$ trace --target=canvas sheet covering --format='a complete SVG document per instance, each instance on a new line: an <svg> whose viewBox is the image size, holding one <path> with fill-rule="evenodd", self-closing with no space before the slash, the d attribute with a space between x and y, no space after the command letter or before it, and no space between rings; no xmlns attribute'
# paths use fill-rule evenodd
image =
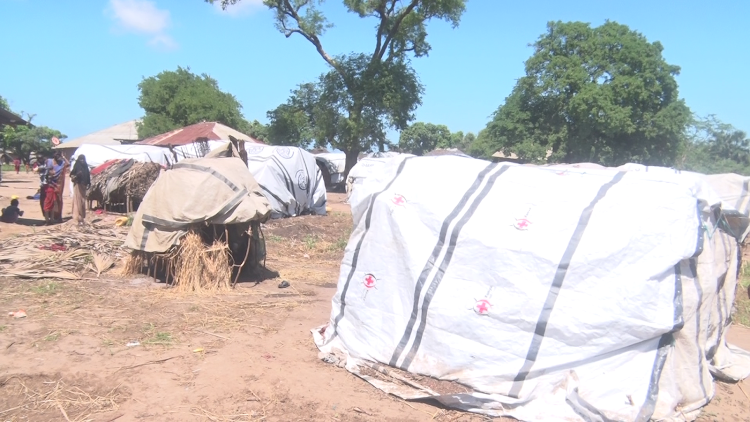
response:
<svg viewBox="0 0 750 422"><path fill-rule="evenodd" d="M144 145L97 145L85 144L78 147L71 157L71 163L81 154L85 155L89 167L94 168L105 163L107 161L117 159L132 159L138 162L154 162L160 164L165 167L171 163L169 150L164 148Z"/></svg>
<svg viewBox="0 0 750 422"><path fill-rule="evenodd" d="M726 343L725 338L737 276L737 241L717 227L717 201L707 194L703 179L673 172L534 167L448 156L390 160L351 196L354 229L345 253L329 323L312 331L324 361L335 362L383 390L406 399L432 398L447 406L493 416L507 415L523 420L568 421L603 421L692 420L714 393L712 375L741 380L750 373L750 355ZM467 385L467 393L442 395L392 372L389 367Z"/></svg>
<svg viewBox="0 0 750 422"><path fill-rule="evenodd" d="M346 153L322 153L314 155L317 161L322 161L327 168L331 176L331 183L336 184L343 182L343 174L345 170Z"/></svg>
<svg viewBox="0 0 750 422"><path fill-rule="evenodd" d="M229 158L212 158L188 159L176 164L169 170L162 173L146 194L134 218L133 223L124 244L128 249L156 253L163 253L179 243L180 239L186 234L189 226L197 223L220 224L242 224L254 221L266 221L271 211L270 207L253 176L249 173L240 159L229 156Z"/></svg>
<svg viewBox="0 0 750 422"><path fill-rule="evenodd" d="M325 215L326 211L327 198L325 186L320 169L318 167L314 156L301 148L293 147L259 145L246 143L245 148L248 158L248 167L267 199L272 209L271 218L289 217L308 214Z"/></svg>
<svg viewBox="0 0 750 422"><path fill-rule="evenodd" d="M379 173L386 164L394 160L399 161L408 157L412 157L415 155L407 154L401 154L390 152L385 153L373 153L359 160L349 172L346 185L346 192L350 198L354 189L362 185L368 177Z"/></svg>

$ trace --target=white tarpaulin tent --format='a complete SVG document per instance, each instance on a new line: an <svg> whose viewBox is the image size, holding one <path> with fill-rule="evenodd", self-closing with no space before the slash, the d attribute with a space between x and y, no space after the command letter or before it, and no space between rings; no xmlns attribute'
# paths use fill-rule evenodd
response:
<svg viewBox="0 0 750 422"><path fill-rule="evenodd" d="M132 159L138 162L154 162L160 164L165 167L171 163L169 151L167 149L153 146L141 145L99 145L83 144L73 154L71 158L71 164L81 154L85 155L87 163L91 167L96 167L110 160L121 159Z"/></svg>
<svg viewBox="0 0 750 422"><path fill-rule="evenodd" d="M192 225L205 223L220 225L242 224L254 221L266 221L270 212L269 205L261 193L258 184L246 170L243 161L233 158L211 158L189 159L175 165L169 170L163 173L150 188L137 211L124 245L129 249L153 253L163 253L179 243Z"/></svg>
<svg viewBox="0 0 750 422"><path fill-rule="evenodd" d="M173 147L173 150L177 157L178 162L184 159L199 158L203 157L202 152L195 143L192 143ZM225 147L231 142L227 140L211 140L206 142L210 152L218 148ZM174 159L170 150L165 147L159 147L161 148Z"/></svg>
<svg viewBox="0 0 750 422"><path fill-rule="evenodd" d="M333 186L344 182L343 178L343 174L345 170L346 158L346 154L341 152L337 153L320 153L314 155L317 161L322 163L327 169L330 175L330 182Z"/></svg>
<svg viewBox="0 0 750 422"><path fill-rule="evenodd" d="M289 217L307 214L325 215L327 200L325 185L319 168L313 155L303 149L294 147L257 145L245 143L245 148L248 158L248 167L271 205L273 218Z"/></svg>
<svg viewBox="0 0 750 422"><path fill-rule="evenodd" d="M354 189L363 184L367 178L379 173L385 164L394 160L400 161L408 157L414 157L410 154L402 154L391 152L385 153L373 153L359 160L357 164L353 166L348 175L346 189L348 196L351 196Z"/></svg>
<svg viewBox="0 0 750 422"><path fill-rule="evenodd" d="M736 381L750 375L750 355L724 342L737 282L737 241L718 227L719 201L701 177L669 171L641 171L537 167L445 156L390 160L353 192L351 203L355 227L346 250L329 324L312 331L324 361L336 362L381 389L406 399L433 398L446 406L494 416L507 415L523 420L568 421L601 421L692 420L714 394L713 376ZM462 384L462 393L439 393L407 377L410 372Z"/></svg>

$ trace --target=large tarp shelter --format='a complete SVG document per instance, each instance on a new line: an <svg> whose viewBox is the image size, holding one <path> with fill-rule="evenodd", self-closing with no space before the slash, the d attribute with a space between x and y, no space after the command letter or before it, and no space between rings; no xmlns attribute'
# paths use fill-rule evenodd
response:
<svg viewBox="0 0 750 422"><path fill-rule="evenodd" d="M132 250L154 253L163 253L175 246L193 224L229 225L249 223L255 221L266 221L271 210L257 183L239 158L228 158L206 158L185 160L175 165L160 176L147 192L134 218L133 223L125 242L125 246Z"/></svg>
<svg viewBox="0 0 750 422"><path fill-rule="evenodd" d="M721 201L702 176L665 169L650 171L615 169L537 167L445 156L390 160L353 192L351 199L354 228L344 256L329 323L312 331L323 360L338 363L382 390L407 399L434 399L449 407L495 416L505 415L528 421L612 421L693 420L715 393L713 377L735 381L750 375L750 354L725 342L738 275L737 240L721 227ZM424 386L411 373L460 384L453 392L441 393Z"/></svg>
<svg viewBox="0 0 750 422"><path fill-rule="evenodd" d="M101 165L110 160L133 160L139 162L154 162L166 167L173 161L170 158L169 150L155 146L141 145L102 145L84 144L76 149L71 158L71 164L80 155L85 155L88 165L93 168Z"/></svg>
<svg viewBox="0 0 750 422"><path fill-rule="evenodd" d="M327 185L331 187L337 186L345 182L343 175L345 171L346 159L346 154L342 152L336 153L320 153L314 155L317 162L325 169L324 178L327 176ZM326 176L325 172L329 173Z"/></svg>
<svg viewBox="0 0 750 422"><path fill-rule="evenodd" d="M327 196L324 182L314 156L301 148L281 146L271 146L256 144L245 144L245 149L247 153L248 168L258 182L272 209L272 218L288 217L309 214L326 215Z"/></svg>
<svg viewBox="0 0 750 422"><path fill-rule="evenodd" d="M386 164L395 160L399 161L409 157L414 157L410 154L401 154L393 152L370 154L360 159L349 172L346 184L346 189L348 196L351 196L353 190L365 182L367 178L378 174Z"/></svg>

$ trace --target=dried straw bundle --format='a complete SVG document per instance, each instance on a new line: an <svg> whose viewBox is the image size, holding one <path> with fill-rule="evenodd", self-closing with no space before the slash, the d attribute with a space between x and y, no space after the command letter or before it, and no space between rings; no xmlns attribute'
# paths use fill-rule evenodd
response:
<svg viewBox="0 0 750 422"><path fill-rule="evenodd" d="M148 162L150 163L134 163L130 170L123 174L121 182L126 186L126 194L135 198L142 199L151 186L159 176L161 169L161 165L157 163Z"/></svg>
<svg viewBox="0 0 750 422"><path fill-rule="evenodd" d="M231 275L230 252L226 243L222 241L216 241L207 249L199 234L190 231L181 241L175 264L174 283L177 290L189 292L213 292L223 290L231 289Z"/></svg>
<svg viewBox="0 0 750 422"><path fill-rule="evenodd" d="M215 240L211 246L204 243L200 234L195 231L190 231L180 242L179 246L164 254L156 254L139 251L133 251L125 263L124 273L132 275L141 273L144 267L148 267L148 275L166 274L166 282L171 282L178 291L189 292L215 292L232 289L232 260L229 246L222 240Z"/></svg>

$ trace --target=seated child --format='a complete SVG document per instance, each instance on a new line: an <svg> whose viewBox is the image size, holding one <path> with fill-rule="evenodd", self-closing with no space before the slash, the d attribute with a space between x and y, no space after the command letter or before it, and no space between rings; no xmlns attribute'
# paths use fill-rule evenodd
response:
<svg viewBox="0 0 750 422"><path fill-rule="evenodd" d="M23 216L23 212L18 207L19 203L18 199L12 199L10 206L2 210L2 214L0 217L0 221L7 223L14 223L18 220L19 216Z"/></svg>

